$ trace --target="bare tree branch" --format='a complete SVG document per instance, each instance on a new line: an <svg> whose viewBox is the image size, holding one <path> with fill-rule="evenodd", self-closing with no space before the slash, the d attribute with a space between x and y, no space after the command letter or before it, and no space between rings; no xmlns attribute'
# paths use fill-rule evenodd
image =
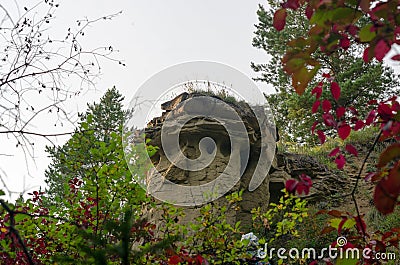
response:
<svg viewBox="0 0 400 265"><path fill-rule="evenodd" d="M53 145L54 143L51 138L73 134L73 132L65 132L43 133L37 130L35 125L46 115L50 115L56 125L63 125L67 122L75 127L76 121L75 114L66 110L65 105L67 101L79 96L86 90L93 88L101 73L101 61L106 60L125 66L124 62L114 58L115 49L111 46L100 46L96 48L86 48L81 42L86 30L95 24L113 19L122 12L119 12L93 19L85 18L76 21L76 25L68 28L64 38L54 38L50 35L49 30L54 19L58 5L52 1L41 0L20 10L17 4L17 10L6 9L15 7L0 4L0 11L4 16L0 24L0 134L4 137L14 137L17 147L22 147L23 154L26 158L25 163L34 158L34 137L42 137Z"/></svg>

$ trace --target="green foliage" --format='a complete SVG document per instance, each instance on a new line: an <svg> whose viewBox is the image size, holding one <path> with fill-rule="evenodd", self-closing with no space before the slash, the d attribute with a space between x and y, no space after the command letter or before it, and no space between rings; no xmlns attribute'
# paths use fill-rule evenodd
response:
<svg viewBox="0 0 400 265"><path fill-rule="evenodd" d="M286 193L280 199L278 204L270 203L270 209L265 213L261 213L260 207L252 211L253 217L253 221L256 225L255 227L260 233L260 229L264 229L263 235L269 238L270 243L277 241L281 238L285 241L288 237L290 238L299 236L296 227L297 224L303 222L303 219L308 216L306 204L306 201L296 197L283 190ZM277 242L278 244L282 242Z"/></svg>
<svg viewBox="0 0 400 265"><path fill-rule="evenodd" d="M123 98L114 87L106 92L98 104L88 105L87 113L79 115L81 120L70 140L62 146L51 147L47 147L47 151L52 161L49 167L45 172L46 182L48 186L47 192L49 196L48 203L59 203L69 192L67 185L72 179L76 178L84 183L89 180L95 181L100 175L104 175L108 170L110 174L118 173L122 176L130 177L126 165L118 165L118 163L124 163L124 156L121 146L121 135L123 118L128 114L122 110L122 103ZM89 184L85 186L91 189L93 187ZM110 170L111 166L115 170Z"/></svg>
<svg viewBox="0 0 400 265"><path fill-rule="evenodd" d="M148 166L144 160L143 165L130 168L125 159L124 147L132 148L126 159L145 159L143 153L122 143L122 121L129 113L122 110L122 96L113 88L107 92L98 104L89 105L86 113L80 115L81 120L75 132L65 145L46 149L53 161L46 172L47 194L34 192L31 199L25 201L20 199L14 205L1 201L0 216L0 257L8 264L24 264L29 257L39 264L166 264L193 264L194 257L201 263L205 258L209 264L241 264L251 257L246 240L241 240L240 222L229 223L228 213L238 209L237 203L241 201L241 193L232 193L226 197L226 202L211 203L201 207L199 217L185 225L178 223L183 215L183 209L152 201L139 186L145 184L144 180L137 182L138 176L145 176ZM261 73L259 80L270 82L277 89L277 94L267 96L276 113L277 124L285 141L314 143L315 139L309 135L309 129L314 121L322 122L320 113L312 113L310 109L314 101L311 91L312 83L301 97L290 92L289 78L283 71L279 58L288 51L282 42L306 35L309 29L308 21L298 11L290 10L285 30L278 32L272 29L272 10L266 10L260 6L256 36L252 45L267 51L273 57L268 64L252 65L255 71ZM305 201L286 192L277 204L271 203L267 212L261 212L260 208L253 210L253 224L261 244L268 242L269 246L278 248L282 246L325 248L333 239L331 234L318 235L318 229L328 222L326 216L310 211ZM397 93L398 89L390 89L398 84L397 78L393 78L393 71L375 62L364 64L357 58L358 49L336 51L328 55L316 52L316 58L322 66L320 71L329 71L341 86L341 97L336 98L334 109L340 106L357 108L361 117L365 117L368 100L385 98L391 93ZM330 231L347 234L358 243L368 237L357 237L363 225L360 216L355 217L348 213L329 211L333 218L329 220ZM312 147L304 151L318 157L325 156L331 148L338 146L343 147L348 141L369 141L368 129L353 134L345 141L333 137L333 133L327 130L328 143L322 147ZM311 22L322 25L327 17L339 20L347 20L351 9L345 7L324 12L316 11ZM388 231L394 226L400 226L398 213L385 218L377 213L372 221L381 231ZM241 104L232 96L223 90L216 94L211 91L195 92L210 96L217 96L230 103ZM361 25L360 40L367 42L376 37L370 31L370 25ZM150 156L155 155L159 148L149 145L149 139L140 148ZM150 223L152 211L157 215L157 223ZM328 99L330 95L325 87L321 100ZM337 260L337 264L354 264L354 261ZM277 8L277 3L270 0L269 5ZM392 112L382 109L383 115ZM302 263L306 260L296 260L295 263ZM0 196L5 194L0 189Z"/></svg>
<svg viewBox="0 0 400 265"><path fill-rule="evenodd" d="M12 206L14 210L22 213L14 216L15 227L32 252L37 263L80 264L153 264L157 262L166 261L174 257L169 250L180 254L184 246L196 255L204 255L211 264L239 264L241 258L247 257L244 246L240 239L239 223L232 225L228 223L226 216L227 210L238 208L237 204L241 199L241 193L228 195L226 205L209 204L201 208L201 216L188 226L176 223L182 215L182 209L161 203L156 204L147 197L144 190L134 180L124 157L122 138L122 118L125 114L120 103L122 98L114 88L108 91L98 104L90 105L88 111L82 116L79 126L65 145L48 149L53 160L46 175L49 186L46 194L37 191L32 194L33 198L26 201L21 200ZM9 240L1 244L5 245L0 253L6 255L12 261L17 253L24 259L22 252L17 252L11 247L13 243ZM147 168L145 164L131 170L133 174L144 175ZM156 224L147 221L150 212L161 213ZM147 143L145 149L150 157L159 149ZM0 235L7 234L7 221L5 217ZM131 157L138 156L136 148L131 146Z"/></svg>
<svg viewBox="0 0 400 265"><path fill-rule="evenodd" d="M323 145L316 145L300 144L296 142L290 142L280 141L278 144L278 149L282 152L288 152L300 154L308 155L316 159L320 163L326 166L331 170L336 171L338 166L333 162L334 158L327 156L334 148L339 147L344 148L346 144L352 144L360 147L360 153L362 150L362 148L366 149L370 147L374 141L375 135L379 130L375 127L366 127L358 131L352 131L349 137L344 141L339 138L334 138L328 137L326 141ZM375 150L372 156L373 157L380 150ZM376 149L382 148L379 145Z"/></svg>
<svg viewBox="0 0 400 265"><path fill-rule="evenodd" d="M266 213L262 213L260 208L253 209L252 212L253 225L255 230L262 238L261 242L265 242L268 243L268 247L278 249L283 246L287 246L287 243L300 238L299 229L303 223L307 219L309 215L306 201L293 195L288 193L286 190L281 190L286 193L280 198L279 203L270 203L270 208Z"/></svg>
<svg viewBox="0 0 400 265"><path fill-rule="evenodd" d="M254 80L270 83L275 88L276 94L267 95L266 97L273 111L276 125L280 130L281 140L289 142L298 142L310 144L317 144L318 138L311 134L310 129L315 121L322 123L321 110L313 114L311 110L315 100L311 93L312 88L318 83L322 73L331 73L339 84L342 92L340 100L331 107L335 110L338 106L353 107L357 109L361 117L365 117L369 108L367 102L374 99L383 99L399 93L399 79L392 69L380 63L372 62L366 64L359 58L359 52L357 48L353 48L346 51L340 50L328 56L319 52L316 53L315 58L322 66L320 72L309 85L301 96L292 92L293 88L289 76L284 72L281 59L287 50L287 46L283 44L297 38L307 36L310 27L307 19L304 15L304 7L297 10L288 10L285 28L281 31L277 31L272 27L273 11L279 4L275 1L268 1L271 8L265 9L262 5L257 12L259 20L253 41L253 47L265 50L268 55L272 56L268 63L262 64L252 64L253 70L261 75ZM320 100L329 99L330 95L329 90L326 86Z"/></svg>
<svg viewBox="0 0 400 265"><path fill-rule="evenodd" d="M370 210L366 218L367 222L375 229L380 231L384 233L389 231L394 227L400 227L400 207L396 207L393 213L386 215L381 214L379 211L374 208Z"/></svg>
<svg viewBox="0 0 400 265"><path fill-rule="evenodd" d="M308 214L298 226L298 231L299 237L294 238L288 242L285 246L288 248L295 248L299 249L310 248L314 248L317 252L329 246L333 242L337 239L337 235L336 231L326 232L328 233L322 233L322 229L328 225L329 221L329 216L322 214L318 214L319 209L318 209L313 205L308 206Z"/></svg>
<svg viewBox="0 0 400 265"><path fill-rule="evenodd" d="M48 148L52 162L46 173L46 180L49 186L46 197L37 201L36 208L47 206L50 216L60 216L72 221L59 224L51 223L55 228L43 229L49 233L48 237L57 239L61 230L65 235L52 255L52 259L67 263L73 260L75 264L82 264L93 263L97 264L116 263L130 264L128 252L132 247L135 240L141 239L147 241L152 237L149 233L151 225L143 219L143 207L151 203L145 192L133 179L125 159L122 142L122 125L123 119L127 112L123 111L121 103L123 99L115 88L107 91L98 104L89 105L88 111L81 116L81 122L69 141L64 146ZM135 174L144 174L145 168L137 168ZM150 146L151 152L157 148ZM138 229L130 231L133 226ZM26 231L26 227L20 229Z"/></svg>
<svg viewBox="0 0 400 265"><path fill-rule="evenodd" d="M253 46L257 48L262 49L268 53L271 57L268 63L259 64L251 63L252 69L261 75L254 80L265 82L272 84L276 91L288 91L291 89L288 75L283 72L280 58L284 53L286 49L284 44L289 40L299 37L304 36L308 28L308 22L299 16L293 16L290 10L288 15L285 29L281 31L276 31L273 26L273 21L274 9L279 6L279 1L267 0L268 4L270 8L266 9L260 4L257 13L259 22L256 26L255 36L253 39Z"/></svg>
<svg viewBox="0 0 400 265"><path fill-rule="evenodd" d="M229 210L238 209L237 203L242 200L241 196L242 192L238 193L233 193L227 196L226 197L227 202L223 204L221 203L211 203L204 206L200 209L200 215L190 226L189 236L183 241L184 246L189 247L192 252L201 254L210 264L239 264L242 259L250 257L246 252L246 244L240 240L241 238L240 223L238 222L234 224L228 223L228 219L226 214Z"/></svg>
<svg viewBox="0 0 400 265"><path fill-rule="evenodd" d="M242 100L237 99L235 96L237 96L232 93L231 89L228 88L218 84L205 83L195 82L189 82L184 84L184 87L187 92L204 96L217 97L224 101L225 102L232 104L241 105L239 104L244 104L246 103Z"/></svg>

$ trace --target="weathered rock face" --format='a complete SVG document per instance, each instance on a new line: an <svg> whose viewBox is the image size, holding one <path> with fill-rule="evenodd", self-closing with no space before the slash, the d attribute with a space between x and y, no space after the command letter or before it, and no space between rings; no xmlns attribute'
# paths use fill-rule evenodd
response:
<svg viewBox="0 0 400 265"><path fill-rule="evenodd" d="M211 182L220 175L224 174L228 177L238 177L238 182L229 192L243 190L243 200L240 205L240 210L228 212L229 220L233 223L240 220L244 227L251 225L251 209L258 207L265 211L271 201L277 201L281 195L285 180L298 176L303 173L309 175L315 183L310 193L307 197L311 200L318 200L325 195L337 192L335 187L342 184L338 177L310 157L291 154L277 154L269 171L267 166L262 172L266 177L260 186L252 192L248 191L249 184L258 164L261 150L270 146L262 146L260 130L269 130L268 125L263 125L261 129L253 112L247 104L234 102L229 104L240 118L240 124L235 124L239 121L229 112L224 113L225 109L218 109L219 121L205 117L199 117L188 119L188 115L211 113L216 109L210 104L206 106L199 104L188 104L192 98L201 97L202 93L184 93L165 103L161 106L164 111L161 117L157 117L152 120L146 130L146 138L151 139L151 144L160 147L158 153L151 159L158 172L164 177L174 183L182 185L195 186ZM213 161L206 167L200 170L183 170L175 166L161 144L161 130L166 130L167 134L176 134L178 129L180 150L187 159L196 159L200 157L202 152L215 155ZM198 209L191 207L185 207L186 216L183 223L193 220L198 214ZM231 144L230 136L231 132L239 131L244 124L247 137L237 136ZM215 145L204 143L200 146L199 142L206 137L214 139ZM223 124L232 123L232 129L229 134ZM178 197L187 196L194 196L191 194L177 194ZM183 157L176 157L171 159L175 162ZM183 127L178 126L186 119L187 121ZM166 125L166 120L173 120ZM224 200L218 199L222 205ZM247 156L246 148L250 149ZM275 130L270 135L275 136ZM216 96L215 100L222 100ZM165 146L165 138L163 142Z"/></svg>
<svg viewBox="0 0 400 265"><path fill-rule="evenodd" d="M287 179L296 178L302 174L305 174L311 177L313 184L309 194L302 197L311 202L320 202L333 195L344 192L344 189L349 187L349 180L329 170L326 166L322 165L314 158L307 155L287 153L280 153L278 152L276 156L277 160L276 167L271 169L270 174L270 190L271 196L270 201L277 202L281 194L280 190L284 188L284 183Z"/></svg>

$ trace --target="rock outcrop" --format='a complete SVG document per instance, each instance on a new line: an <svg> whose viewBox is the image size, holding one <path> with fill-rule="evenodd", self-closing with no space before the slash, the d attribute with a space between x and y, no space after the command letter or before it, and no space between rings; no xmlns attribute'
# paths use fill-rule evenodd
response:
<svg viewBox="0 0 400 265"><path fill-rule="evenodd" d="M346 184L345 180L318 163L315 159L309 156L285 153L277 153L269 171L265 169L263 173L266 177L260 186L251 193L248 189L251 178L256 169L259 159L261 149L269 147L262 145L260 138L260 130L269 130L268 123L260 127L254 113L246 103L240 102L227 102L233 108L239 116L246 129L250 150L248 158L244 156L241 144L232 143L233 149L226 128L217 121L212 119L199 117L191 119L181 128L170 126L169 130L179 129L179 145L182 153L189 159L196 159L202 154L199 145L200 140L206 137L211 137L217 145L205 145L206 152L215 154L215 158L206 168L195 171L182 170L174 165L167 157L166 153L161 144L161 133L166 117L173 115L173 121L184 119L188 112L196 112L198 107L200 112L213 111L213 106L190 106L185 102L189 99L205 95L201 93L183 93L172 100L162 104L163 113L161 117L154 118L145 130L146 138L150 139L152 145L161 147L158 153L152 157L152 161L158 172L173 183L193 186L211 182L222 173L235 174L243 173L237 184L232 188L231 192L243 190L243 199L240 205L240 210L228 213L231 222L241 221L244 226L251 224L251 209L258 207L266 211L270 201L277 201L280 196L286 180L290 178L295 178L304 173L310 176L313 180L313 187L307 198L312 201L319 201L328 195L337 193ZM192 220L199 212L195 207L185 207L186 216L182 223ZM233 168L227 168L230 157L235 157ZM225 100L216 96L211 96L218 100ZM230 119L229 113L222 118ZM275 137L275 130L269 134ZM184 193L177 196L189 196ZM217 199L222 203L222 199Z"/></svg>

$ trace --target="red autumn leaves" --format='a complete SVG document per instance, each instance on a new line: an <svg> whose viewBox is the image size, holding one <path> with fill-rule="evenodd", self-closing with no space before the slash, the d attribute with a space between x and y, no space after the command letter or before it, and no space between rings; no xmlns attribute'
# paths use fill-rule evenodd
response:
<svg viewBox="0 0 400 265"><path fill-rule="evenodd" d="M278 31L284 30L288 9L296 10L301 6L305 7L305 14L310 23L310 29L307 35L290 41L287 45L287 50L282 59L283 69L292 80L292 85L298 95L302 95L316 75L322 65L316 60L321 52L329 56L336 51L349 49L351 45L356 44L364 50L361 58L367 63L374 59L380 62L387 56L394 44L400 45L400 14L399 1L391 0L386 1L382 0L377 1L365 0L353 1L349 0L339 1L285 0L280 9L275 12L273 24ZM367 174L364 180L376 183L373 199L375 206L381 213L386 214L392 213L396 206L400 204L400 102L396 96L379 104L376 100L366 103L372 110L366 115L361 117L356 109L339 101L342 92L339 83L328 75L323 75L329 82L325 87L330 90L331 99L320 99L323 93L324 85L321 81L311 92L316 98L311 110L314 115L320 114L320 119L312 125L311 132L317 135L321 144L325 143L327 135L347 140L352 131L358 131L367 126L379 126L380 132L372 146L374 147L378 140L383 141L388 140L389 146L380 155L375 171ZM381 240L377 239L378 231L374 232L374 238L366 246L379 252L385 253L386 247L391 246L398 247L400 239L400 228L396 227L383 234ZM337 230L340 235L347 220L354 220L359 234L359 243L365 247L364 242L367 238L371 239L366 230L366 225L361 216L347 216L337 211L332 211L327 214L340 218ZM346 163L346 158L359 155L357 148L350 144L343 143L343 147L335 147L329 154L336 164L338 169L343 169ZM312 181L301 176L299 181L294 179L286 181L286 189L291 192L303 193ZM363 259L364 264L376 264L374 259ZM391 56L391 60L400 61L400 54L396 54ZM352 194L355 203L355 193L357 185ZM364 161L360 174L366 163ZM362 19L364 23L358 23Z"/></svg>
<svg viewBox="0 0 400 265"><path fill-rule="evenodd" d="M338 130L338 134L341 139L344 140L349 136L351 131L351 127L345 122L342 122L344 123L340 125L337 130Z"/></svg>
<svg viewBox="0 0 400 265"><path fill-rule="evenodd" d="M374 192L374 202L377 209L381 212L385 214L391 213L398 202L398 198L400 195L400 132L400 119L399 115L400 111L400 104L396 96L384 102L379 103L376 110L369 116L373 116L381 130L381 140L392 139L398 141L388 146L381 154L377 166L377 172L372 173L367 176L372 181L377 183Z"/></svg>
<svg viewBox="0 0 400 265"><path fill-rule="evenodd" d="M343 169L346 162L345 156L340 152L342 150L338 147L337 147L331 151L328 156L331 157L336 157L334 161L336 164L338 169ZM354 156L358 156L358 152L356 148L352 145L350 144L346 144L345 149L348 153L354 155Z"/></svg>
<svg viewBox="0 0 400 265"><path fill-rule="evenodd" d="M274 28L279 31L283 30L286 23L286 19L287 13L286 9L288 8L296 10L300 5L299 1L297 0L288 0L282 4L282 8L277 10L274 14L273 23Z"/></svg>
<svg viewBox="0 0 400 265"><path fill-rule="evenodd" d="M277 30L282 31L285 26L286 22L286 18L287 14L286 9L280 9L275 12L273 21L273 25Z"/></svg>
<svg viewBox="0 0 400 265"><path fill-rule="evenodd" d="M285 185L285 189L290 193L294 193L293 194L296 192L299 194L305 193L303 194L308 195L311 187L312 187L312 181L310 177L304 174L301 174L299 177L299 181L294 179L290 179L286 181Z"/></svg>
<svg viewBox="0 0 400 265"><path fill-rule="evenodd" d="M358 119L358 112L353 108L347 108L339 105L335 110L336 118L332 110L332 105L330 101L325 99L321 103L320 98L322 94L322 86L320 82L311 92L317 98L312 109L312 113L316 113L321 105L323 113L322 116L324 125L329 128L337 130L337 135L343 140L347 139L352 130L356 131L370 125L378 125L381 130L381 136L380 140L391 139L400 140L400 119L399 115L400 107L400 103L395 96L386 101L378 103L376 100L369 102L370 106L374 108L369 112L364 120ZM385 214L393 212L394 208L398 203L398 198L400 194L400 143L396 142L388 147L380 156L379 162L377 165L378 171L367 175L366 181L372 181L377 183L374 193L374 202L377 209L381 212ZM344 148L336 147L330 152L328 156L333 158L339 170L343 169L346 163L346 153L349 155L358 156L358 151L352 144L346 144ZM333 81L330 86L332 96L337 103L341 91L340 86ZM317 134L322 145L327 140L323 130L317 130ZM319 122L315 122L310 130L314 133ZM330 75L324 75L329 81ZM348 110L349 117L344 116ZM346 118L353 124L351 127Z"/></svg>
<svg viewBox="0 0 400 265"><path fill-rule="evenodd" d="M397 36L400 32L400 28L398 24L397 18L400 14L400 10L398 8L398 1L384 1L376 3L373 8L370 9L370 1L363 0L369 4L364 6L363 10L368 16L371 22L365 26L363 26L370 31L366 33L367 38L360 38L360 42L368 43L370 45L364 51L363 59L367 62L371 60L374 57L381 62L391 49L393 44L399 44L400 42ZM390 59L395 60L400 60L399 56L395 55Z"/></svg>
<svg viewBox="0 0 400 265"><path fill-rule="evenodd" d="M316 99L312 107L312 113L316 113L321 105L323 112L322 117L323 121L326 126L336 128L339 136L344 141L350 134L351 128L345 121L340 119L345 115L346 108L342 106L338 106L333 112L332 108L332 104L330 100L326 99L320 102L320 98L322 94L323 87L323 83L321 81L312 91L312 95L315 95ZM341 89L338 83L334 81L330 83L330 91L332 96L336 102L340 99ZM322 130L318 130L317 134L320 140L321 144L325 143L326 137ZM312 128L312 133L313 133L319 122L315 122ZM322 75L329 80L331 79L329 74ZM336 113L336 119L334 116Z"/></svg>
<svg viewBox="0 0 400 265"><path fill-rule="evenodd" d="M339 100L341 91L339 84L336 82L332 82L330 86L331 88L331 92L333 97L336 101Z"/></svg>
<svg viewBox="0 0 400 265"><path fill-rule="evenodd" d="M182 246L181 251L177 252L171 249L167 249L166 252L167 256L169 256L168 261L168 265L186 264L191 265L209 265L208 261L199 254L198 254L194 256L190 256L188 252Z"/></svg>
<svg viewBox="0 0 400 265"><path fill-rule="evenodd" d="M375 190L374 195L374 199L375 205L380 212L387 214L393 212L394 208L397 203L397 199L400 194L400 161L397 161L394 167L387 171L386 171L388 175L383 177L377 184ZM400 153L400 147L397 148L398 155Z"/></svg>
<svg viewBox="0 0 400 265"><path fill-rule="evenodd" d="M334 117L332 109L332 103L327 99L320 101L323 89L323 82L320 82L312 91L312 95L315 95L316 99L312 107L312 113L316 113L321 105L323 112L322 116L324 124L329 127L337 128L338 132L340 138L344 140L349 136L351 130L350 126L346 123L342 121L338 122L339 119L342 118L346 111L346 108L341 106L337 107L335 111L336 113L336 118ZM338 83L334 81L330 83L330 91L335 101L338 101L341 93L341 89ZM317 134L319 139L322 145L326 140L326 136L322 130L317 130ZM319 122L315 122L311 129L313 134L318 123ZM329 74L324 74L323 77L329 80L332 78Z"/></svg>
<svg viewBox="0 0 400 265"><path fill-rule="evenodd" d="M399 140L400 128L400 118L399 116L400 104L396 96L390 99L379 103L375 100L368 103L373 109L366 115L365 120L359 119L357 110L351 107L340 106L339 101L341 90L340 85L336 82L334 82L329 74L325 74L322 76L328 80L331 94L333 101L326 99L321 100L324 83L320 82L312 91L316 99L312 107L312 113L317 113L321 108L322 112L321 115L323 122L314 122L311 129L312 133L316 133L321 143L325 143L326 139L325 130L334 130L342 140L346 140L349 136L352 130L356 131L370 125L379 125L382 131L382 135L381 140L392 138ZM381 154L379 162L377 166L380 170L376 173L372 174L368 174L368 179L377 182L377 184L374 195L374 201L376 206L379 211L386 214L392 212L397 202L400 195L400 144L397 143L390 146L386 151ZM330 152L328 156L333 158L338 169L342 170L346 163L346 157L350 155L354 156L358 156L358 152L356 147L350 144L345 144L343 148L337 147ZM312 185L311 179L307 176L303 175L297 180L291 179L286 182L286 191L307 194ZM323 127L317 130L317 126ZM338 106L333 109L333 105Z"/></svg>
<svg viewBox="0 0 400 265"><path fill-rule="evenodd" d="M400 122L394 122L395 116L400 108L400 103L394 97L385 102L377 104L376 100L369 102L371 106L377 105L377 108L372 109L367 115L365 120L359 119L357 110L352 107L348 107L340 106L338 102L341 92L341 88L337 82L330 82L330 92L337 106L336 109L332 109L332 103L328 99L320 100L323 89L323 82L320 82L312 91L312 95L315 95L316 100L312 107L312 113L317 113L321 106L323 125L329 128L337 131L337 135L343 140L346 140L349 136L352 130L357 131L378 121L382 130L383 135L387 137L394 137L400 133ZM341 153L339 148L335 148L329 155L331 157L335 157L335 162L339 169L343 169L346 162L345 156ZM316 130L317 126L321 123L315 121L310 131L317 134L321 144L325 143L326 139L326 135L322 129ZM348 143L343 150L352 155L357 156L358 154L357 149ZM323 77L325 77L328 81L332 79L329 74L324 74ZM349 117L344 116L348 111Z"/></svg>
<svg viewBox="0 0 400 265"><path fill-rule="evenodd" d="M353 1L347 0L339 1L286 0L282 3L280 8L275 11L273 19L273 25L276 30L280 31L284 29L289 9L294 10L298 10L301 6L305 7L305 15L309 21L310 29L307 36L298 38L290 41L285 55L282 59L283 67L286 72L292 79L292 84L298 94L302 95L308 85L317 73L321 65L315 58L315 52L325 52L328 56L333 52L340 49L347 50L353 44L364 44L363 60L367 62L374 58L381 62L389 52L394 44L400 44L400 26L398 20L400 13L398 6L398 1L380 1L360 0L356 7ZM332 90L335 94L334 98L339 98L340 95L336 94L338 84L332 83ZM394 55L390 59L400 61L400 55ZM367 18L360 27L358 21Z"/></svg>
<svg viewBox="0 0 400 265"><path fill-rule="evenodd" d="M374 58L379 61L383 60L394 44L400 44L400 26L397 19L400 15L397 1L378 1L373 4L371 0L360 0L354 8L352 1L335 1L285 0L274 14L273 25L279 32L285 28L287 14L287 9L297 10L301 6L305 6L305 14L310 22L310 30L308 36L292 40L288 44L288 49L282 59L283 69L292 79L292 84L297 93L301 95L315 76L320 66L319 62L314 59L315 53L319 51L329 55L333 52L340 49L346 50L354 43L367 45L363 53L364 62L368 62ZM366 126L375 125L380 127L382 136L380 140L389 139L399 140L400 129L399 102L395 99L380 103L370 102L371 106L377 105L363 118L359 118L358 111L350 106L340 106L339 101L341 94L341 86L327 74L322 76L328 79L332 100L321 100L323 89L323 82L319 83L311 92L316 98L311 110L314 114L320 111L322 120L313 124L311 129L312 133L317 135L322 145L327 139L326 132L336 132L340 139L345 140L350 136L352 130L357 131L362 129ZM390 156L391 152L387 151L381 154L381 160L385 160L385 156L390 161L384 165L378 164L378 172L369 178L378 183L375 190L374 200L378 210L384 213L392 212L400 193L399 158ZM343 148L336 147L330 154L339 169L343 169L346 163L346 155L358 156L358 152L354 146L348 144ZM291 180L287 183L287 189L303 191L302 185L303 181ZM360 28L357 22L364 17L368 19ZM390 59L400 61L400 55L396 54ZM395 150L400 153L396 146Z"/></svg>

